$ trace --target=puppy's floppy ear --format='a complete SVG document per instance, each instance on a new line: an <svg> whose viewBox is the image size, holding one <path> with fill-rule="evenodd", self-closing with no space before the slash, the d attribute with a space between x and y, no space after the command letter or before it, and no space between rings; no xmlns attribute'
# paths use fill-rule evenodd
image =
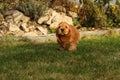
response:
<svg viewBox="0 0 120 80"><path fill-rule="evenodd" d="M72 29L71 27L73 26L68 24L69 29L69 33L67 34L71 35Z"/></svg>
<svg viewBox="0 0 120 80"><path fill-rule="evenodd" d="M79 29L82 27L80 26L75 27L78 29Z"/></svg>
<svg viewBox="0 0 120 80"><path fill-rule="evenodd" d="M58 31L59 27L57 28L56 29L56 36L58 36Z"/></svg>

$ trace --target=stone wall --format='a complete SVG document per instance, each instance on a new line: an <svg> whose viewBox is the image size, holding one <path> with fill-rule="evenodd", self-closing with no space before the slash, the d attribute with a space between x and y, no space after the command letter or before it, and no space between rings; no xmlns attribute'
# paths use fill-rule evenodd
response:
<svg viewBox="0 0 120 80"><path fill-rule="evenodd" d="M46 35L48 34L48 30L51 29L55 29L57 28L59 23L64 21L68 23L69 24L73 25L72 19L73 18L68 16L63 12L57 12L54 10L50 8L50 9L47 10L44 16L40 17L37 22L31 20L30 17L26 16L21 12L17 10L9 10L2 14L1 12L0 15L0 34L5 35L12 35L16 37L27 36L33 36Z"/></svg>

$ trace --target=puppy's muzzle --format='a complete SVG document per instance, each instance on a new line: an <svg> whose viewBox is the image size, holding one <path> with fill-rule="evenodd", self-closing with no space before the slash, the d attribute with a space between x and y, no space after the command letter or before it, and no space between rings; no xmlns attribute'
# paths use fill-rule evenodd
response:
<svg viewBox="0 0 120 80"><path fill-rule="evenodd" d="M61 32L64 32L64 29L61 29Z"/></svg>

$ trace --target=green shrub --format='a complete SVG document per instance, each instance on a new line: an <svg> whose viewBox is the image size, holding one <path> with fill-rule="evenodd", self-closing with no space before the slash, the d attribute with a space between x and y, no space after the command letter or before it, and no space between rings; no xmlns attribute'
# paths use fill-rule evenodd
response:
<svg viewBox="0 0 120 80"><path fill-rule="evenodd" d="M21 11L26 15L30 17L32 20L36 20L41 16L43 15L45 11L48 7L49 2L47 2L43 0L20 0L17 6L17 9Z"/></svg>
<svg viewBox="0 0 120 80"><path fill-rule="evenodd" d="M54 29L50 29L48 32L48 34L55 33L57 31Z"/></svg>
<svg viewBox="0 0 120 80"><path fill-rule="evenodd" d="M62 6L63 7L68 11L70 11L78 13L79 11L80 6L79 2L77 3L73 0L50 0L50 7L54 8L54 7L58 6ZM74 7L77 5L79 7Z"/></svg>
<svg viewBox="0 0 120 80"><path fill-rule="evenodd" d="M87 27L98 27L96 28L100 27L104 27L107 26L106 17L104 14L97 5L96 5L90 0L86 1L88 0L84 0L84 4L83 5L80 9L79 16L79 20L81 25Z"/></svg>
<svg viewBox="0 0 120 80"><path fill-rule="evenodd" d="M76 26L80 26L80 24L77 18L73 18L73 24Z"/></svg>
<svg viewBox="0 0 120 80"><path fill-rule="evenodd" d="M14 9L16 5L19 0L0 0L0 8L3 12L9 10L10 9Z"/></svg>
<svg viewBox="0 0 120 80"><path fill-rule="evenodd" d="M1 6L1 9L4 11L8 10L10 5L9 4L5 2L5 4L4 2Z"/></svg>
<svg viewBox="0 0 120 80"><path fill-rule="evenodd" d="M61 6L66 7L67 4L67 0L50 0L50 7L54 8L56 6Z"/></svg>
<svg viewBox="0 0 120 80"><path fill-rule="evenodd" d="M119 10L120 7L117 5L109 5L106 11L106 13L108 20L107 19L109 26L113 27L114 26L120 26L120 8Z"/></svg>

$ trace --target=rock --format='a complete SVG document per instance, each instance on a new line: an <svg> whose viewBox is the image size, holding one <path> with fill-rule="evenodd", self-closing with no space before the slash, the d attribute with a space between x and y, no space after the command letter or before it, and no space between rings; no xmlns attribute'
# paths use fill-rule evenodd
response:
<svg viewBox="0 0 120 80"><path fill-rule="evenodd" d="M107 30L96 30L94 31L80 31L81 36L79 37L82 38L83 38L87 36L100 36L104 35L109 31Z"/></svg>
<svg viewBox="0 0 120 80"><path fill-rule="evenodd" d="M47 21L49 18L48 16L43 16L45 17L40 17L42 18L38 19L38 23L41 24Z"/></svg>
<svg viewBox="0 0 120 80"><path fill-rule="evenodd" d="M35 26L34 25L30 25L29 27L29 31L32 32L35 30Z"/></svg>
<svg viewBox="0 0 120 80"><path fill-rule="evenodd" d="M49 15L50 13L49 20L48 19L47 23L49 26L51 24L53 20L51 19L56 18L56 14L58 17L59 13L53 10L50 10Z"/></svg>
<svg viewBox="0 0 120 80"><path fill-rule="evenodd" d="M42 31L40 32L44 35L47 35L48 31L47 28L45 28L41 26L37 26L37 28L36 26L37 30Z"/></svg>
<svg viewBox="0 0 120 80"><path fill-rule="evenodd" d="M24 37L29 38L38 36L39 35L35 32L29 32L22 35L22 37Z"/></svg>
<svg viewBox="0 0 120 80"><path fill-rule="evenodd" d="M3 30L0 30L0 37L4 35L4 34Z"/></svg>
<svg viewBox="0 0 120 80"><path fill-rule="evenodd" d="M4 21L3 20L2 25L7 26L8 26L8 23Z"/></svg>
<svg viewBox="0 0 120 80"><path fill-rule="evenodd" d="M4 12L5 17L5 20L8 22L12 22L12 21L17 24L17 23L22 22L27 23L30 19L30 18L26 16L21 12L17 10L10 10L5 13Z"/></svg>
<svg viewBox="0 0 120 80"><path fill-rule="evenodd" d="M52 16L50 20L51 20L50 28L52 29L53 27L53 29L57 28L59 23L62 22L66 22L71 25L73 25L72 18L63 14L58 13L54 12L53 13L53 18ZM49 20L48 22L50 22Z"/></svg>
<svg viewBox="0 0 120 80"><path fill-rule="evenodd" d="M0 12L0 22L4 21L4 18L2 14Z"/></svg>
<svg viewBox="0 0 120 80"><path fill-rule="evenodd" d="M6 18L5 16L5 21L8 23L14 23L13 17L11 16L7 16Z"/></svg>
<svg viewBox="0 0 120 80"><path fill-rule="evenodd" d="M56 38L55 34L47 34L49 35L44 35L36 36L32 36L26 37L27 39L34 43L43 43L49 42L53 41L51 42L55 41L56 43Z"/></svg>
<svg viewBox="0 0 120 80"><path fill-rule="evenodd" d="M17 25L10 23L8 25L9 31L13 32L16 31L20 31L19 27Z"/></svg>
<svg viewBox="0 0 120 80"><path fill-rule="evenodd" d="M24 31L15 31L17 32L13 35L16 37L22 37L23 34L24 36Z"/></svg>
<svg viewBox="0 0 120 80"><path fill-rule="evenodd" d="M68 15L73 18L77 18L78 16L78 14L74 12L70 11L69 10Z"/></svg>
<svg viewBox="0 0 120 80"><path fill-rule="evenodd" d="M17 23L21 21L24 15L22 15L24 14L19 11L15 10L12 15L15 23Z"/></svg>
<svg viewBox="0 0 120 80"><path fill-rule="evenodd" d="M59 23L57 22L55 22L50 25L50 29L54 29L57 28Z"/></svg>
<svg viewBox="0 0 120 80"><path fill-rule="evenodd" d="M25 16L23 15L21 19L22 22L27 23L29 20L30 22L30 17Z"/></svg>
<svg viewBox="0 0 120 80"><path fill-rule="evenodd" d="M15 13L13 12L17 10L7 10L7 11L2 14L6 17L7 16L13 15L11 14Z"/></svg>
<svg viewBox="0 0 120 80"><path fill-rule="evenodd" d="M72 18L68 16L67 17L65 13L59 13L52 9L49 9L47 12L46 10L45 17L41 17L38 21L39 24L42 24L43 23L50 26L49 28L52 29L53 27L53 29L57 28L59 23L62 22L67 22L69 24L73 25Z"/></svg>
<svg viewBox="0 0 120 80"><path fill-rule="evenodd" d="M7 33L6 32L8 29L8 23L4 21L2 21L0 25L0 31L1 29L3 33Z"/></svg>
<svg viewBox="0 0 120 80"><path fill-rule="evenodd" d="M2 25L0 25L0 30L4 33L5 33L7 29L6 30L6 26Z"/></svg>
<svg viewBox="0 0 120 80"><path fill-rule="evenodd" d="M24 14L16 10L11 10L7 11L5 14L4 12L6 22L10 23L14 23L14 24L19 22L21 19L23 15Z"/></svg>
<svg viewBox="0 0 120 80"><path fill-rule="evenodd" d="M26 32L29 32L29 28L28 30L27 25L28 27L27 23L22 23L20 27L20 29L21 29Z"/></svg>

